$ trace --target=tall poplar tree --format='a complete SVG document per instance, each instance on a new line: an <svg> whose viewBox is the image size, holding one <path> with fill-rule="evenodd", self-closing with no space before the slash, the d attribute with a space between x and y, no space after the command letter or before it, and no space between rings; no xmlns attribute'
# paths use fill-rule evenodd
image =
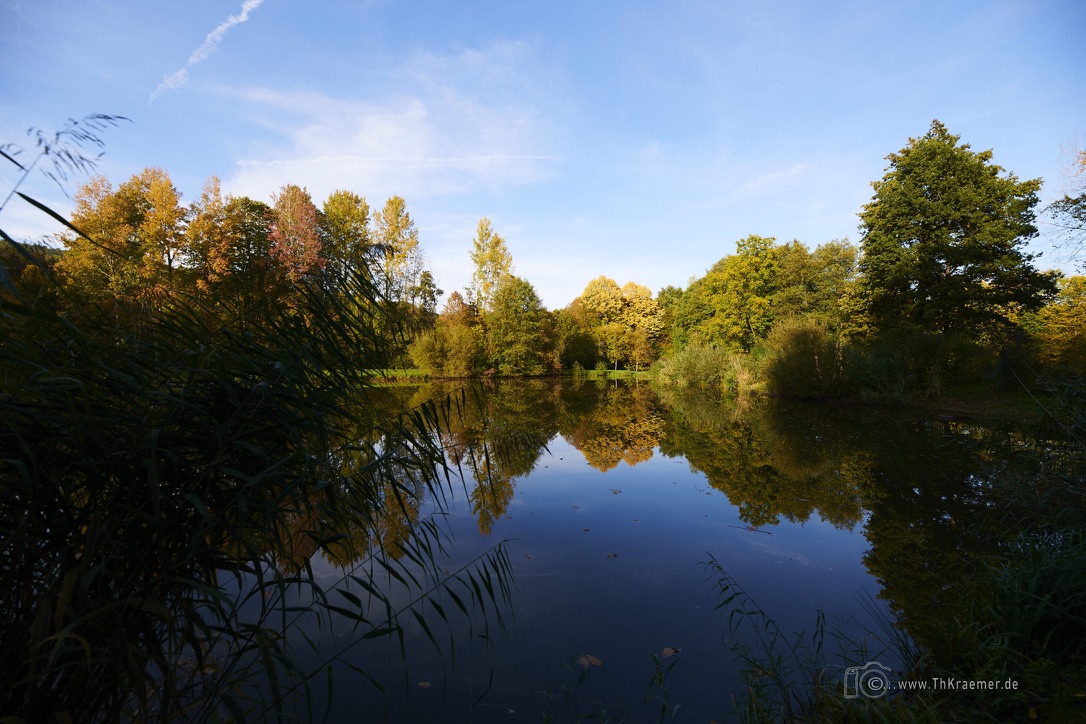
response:
<svg viewBox="0 0 1086 724"><path fill-rule="evenodd" d="M422 265L419 247L418 232L406 208L406 202L402 197L394 196L389 198L374 220L376 242L381 245L381 271L380 287L384 296L393 301L406 301L412 290L416 288Z"/></svg>
<svg viewBox="0 0 1086 724"><path fill-rule="evenodd" d="M473 249L470 254L474 267L474 271L468 292L470 302L474 304L481 313L486 313L492 310L496 293L505 278L511 276L513 271L512 257L503 238L494 231L489 218L481 218L478 223L476 236L473 241Z"/></svg>

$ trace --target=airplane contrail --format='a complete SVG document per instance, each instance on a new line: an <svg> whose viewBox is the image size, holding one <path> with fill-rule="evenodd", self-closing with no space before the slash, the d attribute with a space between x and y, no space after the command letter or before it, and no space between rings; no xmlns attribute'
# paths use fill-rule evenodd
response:
<svg viewBox="0 0 1086 724"><path fill-rule="evenodd" d="M207 35L203 43L190 54L186 68L182 68L175 72L164 77L162 81L150 95L149 102L153 103L159 96L168 91L180 89L188 84L188 73L187 69L207 59L216 51L224 36L231 28L248 20L251 13L262 4L265 0L245 0L242 4L241 10L238 14L230 16Z"/></svg>

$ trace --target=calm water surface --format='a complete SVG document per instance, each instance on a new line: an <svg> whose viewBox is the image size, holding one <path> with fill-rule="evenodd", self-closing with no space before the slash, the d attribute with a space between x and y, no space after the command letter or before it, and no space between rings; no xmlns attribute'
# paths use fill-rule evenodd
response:
<svg viewBox="0 0 1086 724"><path fill-rule="evenodd" d="M939 606L959 571L976 554L962 530L987 503L987 471L1005 449L1006 435L969 422L940 420L899 411L767 401L745 409L710 396L602 381L507 382L463 396L442 439L451 463L464 474L442 506L426 498L381 532L387 546L419 519L440 522L447 548L437 567L449 575L499 545L508 562L509 601L471 603L470 590L460 589L470 617L445 593L435 596L443 615L413 594L394 597L404 635L361 641L349 621L299 622L296 633L321 641L322 658L340 652L332 673L332 721L543 721L569 721L595 713L634 721L657 720L661 700L680 706L679 721L728 721L743 678L732 648L737 640L754 642L749 629L731 630L731 607L722 608L714 560L787 635L813 631L820 610L828 625L877 652L883 646L865 600L905 621L921 620ZM359 562L314 555L310 562L330 588ZM668 668L662 687L652 684L659 667ZM414 392L416 401L444 391L428 389ZM429 633L409 611L424 613ZM840 667L867 663L843 657Z"/></svg>

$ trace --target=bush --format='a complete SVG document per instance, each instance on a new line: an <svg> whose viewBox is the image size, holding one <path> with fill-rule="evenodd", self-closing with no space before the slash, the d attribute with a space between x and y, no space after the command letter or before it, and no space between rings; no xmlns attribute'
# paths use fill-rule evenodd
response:
<svg viewBox="0 0 1086 724"><path fill-rule="evenodd" d="M1007 349L1001 354L977 341L961 335L943 335L916 330L879 337L866 345L849 348L845 353L845 368L849 386L864 399L889 402L902 402L939 399L952 387L981 384L996 386L1004 383L1004 373L1013 350Z"/></svg>
<svg viewBox="0 0 1086 724"><path fill-rule="evenodd" d="M765 355L760 369L769 391L774 394L792 397L831 397L843 394L847 386L842 345L837 337L828 331L825 325L809 317L782 319L775 324L763 345Z"/></svg>
<svg viewBox="0 0 1086 724"><path fill-rule="evenodd" d="M662 360L659 367L659 378L663 382L681 387L695 385L705 388L713 388L736 394L747 394L753 385L754 375L746 357L719 347L706 345L690 345Z"/></svg>

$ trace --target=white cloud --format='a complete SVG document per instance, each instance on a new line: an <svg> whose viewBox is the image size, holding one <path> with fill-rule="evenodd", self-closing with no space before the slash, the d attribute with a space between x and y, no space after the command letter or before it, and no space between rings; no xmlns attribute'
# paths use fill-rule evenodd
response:
<svg viewBox="0 0 1086 724"><path fill-rule="evenodd" d="M216 51L224 36L231 28L248 20L251 12L259 7L265 0L244 0L240 14L230 16L209 33L202 44L190 54L187 67L191 67L207 59ZM188 75L187 68L182 68L174 73L167 76L163 80L150 95L149 102L153 103L163 93L183 87L188 84Z"/></svg>
<svg viewBox="0 0 1086 724"><path fill-rule="evenodd" d="M519 44L498 43L483 49L467 51L442 58L428 54L415 56L393 74L392 90L374 101L310 91L277 91L263 88L223 90L276 140L252 151L223 183L231 191L262 199L287 182L307 186L316 199L338 188L348 188L373 199L396 194L412 200L480 191L498 192L510 186L528 184L552 174L556 163L546 96L530 85L535 71L531 52Z"/></svg>

